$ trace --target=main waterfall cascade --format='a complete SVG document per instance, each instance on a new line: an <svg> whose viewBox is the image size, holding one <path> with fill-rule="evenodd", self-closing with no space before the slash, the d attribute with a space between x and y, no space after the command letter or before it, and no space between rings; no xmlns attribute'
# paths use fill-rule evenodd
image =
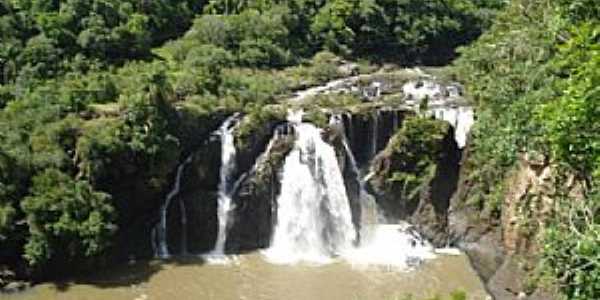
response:
<svg viewBox="0 0 600 300"><path fill-rule="evenodd" d="M277 222L275 226L271 247L264 252L268 260L274 263L290 264L299 262L320 264L329 262L338 257L355 265L383 265L403 269L415 262L434 257L433 249L417 235L408 230L409 226L380 224L381 218L377 212L377 205L372 196L367 193L357 164L347 140L341 116L331 116L329 128L342 134L342 141L345 153L350 162L350 167L360 185L359 198L363 217L360 224L361 240L358 241L357 229L352 222L352 213L342 173L333 147L322 139L323 132L310 123L302 123L302 112L291 112L288 119L294 126L297 135L293 150L286 157L281 176L281 193L278 198Z"/></svg>
<svg viewBox="0 0 600 300"><path fill-rule="evenodd" d="M281 176L281 193L278 198L277 223L275 228L271 246L265 253L269 261L280 263L291 263L302 262L323 263L329 261L333 257L349 251L356 239L356 232L352 220L352 215L342 175L338 163L334 148L323 140L321 130L311 124L301 122L302 113L291 113L289 120L294 126L297 135L293 150L286 157Z"/></svg>

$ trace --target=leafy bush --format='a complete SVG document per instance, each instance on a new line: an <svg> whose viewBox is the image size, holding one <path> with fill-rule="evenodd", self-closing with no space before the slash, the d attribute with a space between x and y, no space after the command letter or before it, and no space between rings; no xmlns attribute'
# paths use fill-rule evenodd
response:
<svg viewBox="0 0 600 300"><path fill-rule="evenodd" d="M67 175L55 169L48 169L33 178L31 195L25 198L21 205L23 210L27 217L31 235L25 247L25 257L31 265L42 265L51 260L71 261L93 256L102 252L109 245L114 229L114 210L110 202L110 195L95 191L87 182L74 180Z"/></svg>
<svg viewBox="0 0 600 300"><path fill-rule="evenodd" d="M584 201L565 198L560 200L562 202L558 213L559 217L546 230L543 241L543 258L547 272L555 278L568 298L577 300L598 299L600 295L600 223L598 219L600 215L600 194L596 193Z"/></svg>
<svg viewBox="0 0 600 300"><path fill-rule="evenodd" d="M563 96L541 107L538 116L545 127L547 140L553 155L556 159L569 165L582 176L590 180L595 176L600 175L600 134L600 71L600 24L585 23L577 29L567 44L563 45L560 53L555 60L557 64L570 71L570 77L564 84Z"/></svg>
<svg viewBox="0 0 600 300"><path fill-rule="evenodd" d="M384 177L383 188L390 191L395 195L400 195L400 199L407 202L414 200L425 184L429 182L435 175L437 164L440 158L444 139L449 131L449 124L445 122L424 117L413 117L404 121L402 127L391 139L388 145L384 151L384 155L389 156L390 165L383 169L383 173L376 174L377 177Z"/></svg>

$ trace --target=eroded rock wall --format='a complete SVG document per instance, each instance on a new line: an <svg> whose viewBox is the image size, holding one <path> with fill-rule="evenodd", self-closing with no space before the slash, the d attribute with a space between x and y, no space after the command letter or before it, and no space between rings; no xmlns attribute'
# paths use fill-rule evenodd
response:
<svg viewBox="0 0 600 300"><path fill-rule="evenodd" d="M524 153L503 184L505 188L500 205L500 215L490 215L476 205L466 202L471 192L468 168L463 169L457 192L451 203L448 228L455 243L467 253L473 266L480 276L495 299L514 299L519 295L524 299L555 299L557 294L552 287L535 288L531 283L532 276L539 260L540 246L538 242L555 205L554 201L559 198L557 188L559 180L558 168L543 157L535 157ZM573 199L582 199L582 187L572 176L567 179L565 188L571 195ZM468 164L468 151L463 163Z"/></svg>

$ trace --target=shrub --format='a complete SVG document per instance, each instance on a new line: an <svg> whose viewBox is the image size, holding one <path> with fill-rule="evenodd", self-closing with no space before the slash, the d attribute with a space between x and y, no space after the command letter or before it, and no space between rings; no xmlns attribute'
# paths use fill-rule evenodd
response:
<svg viewBox="0 0 600 300"><path fill-rule="evenodd" d="M31 265L39 266L53 260L71 261L95 256L101 253L110 243L112 234L116 229L114 223L115 218L114 211L110 201L110 196L104 193L95 191L87 182L74 180L65 174L55 169L48 169L33 178L33 182L30 195L23 200L21 206L26 215L31 235L25 247L25 257Z"/></svg>

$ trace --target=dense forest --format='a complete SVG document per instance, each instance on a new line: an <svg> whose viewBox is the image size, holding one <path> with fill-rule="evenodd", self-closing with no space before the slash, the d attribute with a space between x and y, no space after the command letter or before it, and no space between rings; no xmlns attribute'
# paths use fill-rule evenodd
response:
<svg viewBox="0 0 600 300"><path fill-rule="evenodd" d="M119 189L119 180L133 176L143 178L147 193L164 194L174 168L199 142L193 138L213 127L213 115L242 111L259 121L270 117L262 108L299 89L342 76L337 67L339 60L356 61L364 71L389 62L403 66L445 65L454 76L465 83L477 113L477 121L468 146L470 154L466 164L472 188L466 203L481 210L482 219L492 222L502 214L502 200L507 190L506 181L524 154L557 164L564 181L555 183L559 191L569 179L582 183L581 192L574 196L565 189L548 217L534 274L536 284L554 283L568 299L597 299L600 295L600 41L600 4L593 0L445 0L325 0L259 1L227 0L202 1L180 0L127 1L107 0L82 1L9 0L0 2L0 187L0 263L29 278L47 278L47 270L67 263L85 268L111 262L115 238L144 202Z"/></svg>

